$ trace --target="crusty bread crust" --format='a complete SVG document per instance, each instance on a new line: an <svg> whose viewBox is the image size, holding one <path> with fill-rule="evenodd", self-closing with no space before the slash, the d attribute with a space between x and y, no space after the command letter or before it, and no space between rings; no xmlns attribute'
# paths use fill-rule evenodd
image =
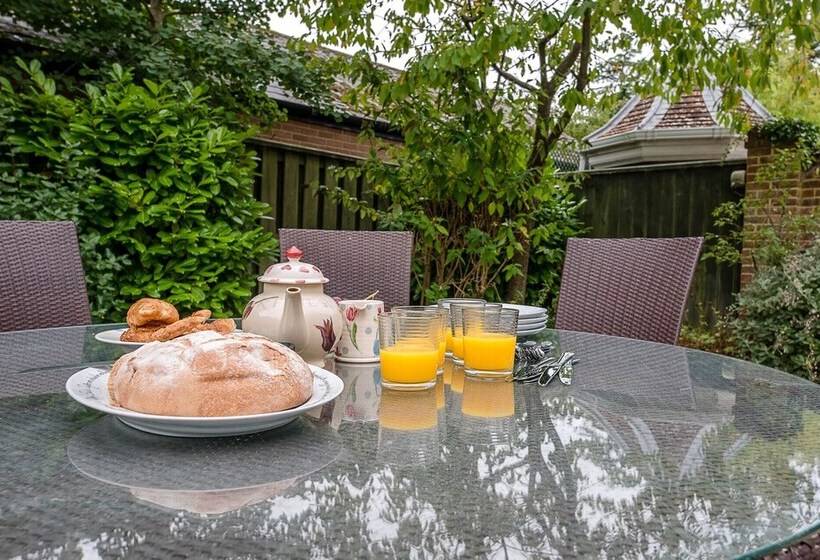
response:
<svg viewBox="0 0 820 560"><path fill-rule="evenodd" d="M108 382L109 395L112 405L144 413L174 416L230 416L256 414L285 410L303 404L312 395L313 373L301 357L287 347L259 336L236 332L225 335L215 331L203 331L186 335L167 342L153 342L121 357L112 367Z"/></svg>

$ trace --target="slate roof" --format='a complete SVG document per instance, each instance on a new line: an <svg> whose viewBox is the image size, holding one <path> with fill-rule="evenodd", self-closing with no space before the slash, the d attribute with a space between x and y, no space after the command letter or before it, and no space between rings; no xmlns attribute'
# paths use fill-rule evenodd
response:
<svg viewBox="0 0 820 560"><path fill-rule="evenodd" d="M604 139L610 139L623 134L639 131L662 129L726 129L718 120L718 110L722 93L718 88L705 88L680 97L677 101L671 103L659 96L646 98L634 97L606 124L585 138L591 144ZM743 90L739 110L749 117L752 124L759 124L772 118L769 113L747 90Z"/></svg>
<svg viewBox="0 0 820 560"><path fill-rule="evenodd" d="M352 117L356 119L367 119L383 125L389 125L389 122L376 116L366 114L350 105L343 100L344 96L355 84L346 76L337 74L333 78L333 82L330 87L330 103L337 112L347 117ZM288 106L301 108L307 110L312 110L313 106L285 89L278 82L273 82L268 86L267 93L274 99ZM310 48L311 54L325 60L330 60L341 57L350 57L350 54L322 46L314 46ZM295 38L279 32L271 31L270 35L274 43L282 49L287 49L289 41ZM396 79L403 70L382 64L378 64Z"/></svg>

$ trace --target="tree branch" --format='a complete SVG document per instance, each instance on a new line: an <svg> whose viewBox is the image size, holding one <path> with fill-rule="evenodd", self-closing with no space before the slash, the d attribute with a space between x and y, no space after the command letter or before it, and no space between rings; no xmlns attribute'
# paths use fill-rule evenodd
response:
<svg viewBox="0 0 820 560"><path fill-rule="evenodd" d="M589 82L589 63L591 55L591 19L589 9L585 13L582 25L582 35L580 61L574 89L581 94L585 90ZM571 119L574 109L565 109L553 127L545 140L545 145L548 148L559 139Z"/></svg>
<svg viewBox="0 0 820 560"><path fill-rule="evenodd" d="M540 91L538 87L525 81L506 71L496 64L492 64L493 69L500 75L512 83L518 86L531 92L536 93Z"/></svg>
<svg viewBox="0 0 820 560"><path fill-rule="evenodd" d="M551 146L558 140L571 119L572 111L565 110L554 125L547 127L551 119L552 106L559 88L576 62L580 57L579 69L576 75L575 90L581 92L586 88L589 80L589 62L591 54L591 37L592 33L591 18L591 12L588 7L584 12L582 20L582 36L580 42L576 41L556 68L551 78L543 87L540 96L533 136L533 145L528 164L530 169L540 169L544 165Z"/></svg>

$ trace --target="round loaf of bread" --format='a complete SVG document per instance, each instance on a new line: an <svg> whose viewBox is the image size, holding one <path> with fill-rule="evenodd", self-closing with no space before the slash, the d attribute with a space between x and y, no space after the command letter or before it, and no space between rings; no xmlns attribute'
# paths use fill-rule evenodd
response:
<svg viewBox="0 0 820 560"><path fill-rule="evenodd" d="M303 404L312 395L313 373L301 357L286 347L262 337L246 333L221 334L214 331L203 331L186 335L167 342L153 342L121 357L112 367L107 384L112 405L144 413L173 416L197 416L204 417L250 415L285 410Z"/></svg>

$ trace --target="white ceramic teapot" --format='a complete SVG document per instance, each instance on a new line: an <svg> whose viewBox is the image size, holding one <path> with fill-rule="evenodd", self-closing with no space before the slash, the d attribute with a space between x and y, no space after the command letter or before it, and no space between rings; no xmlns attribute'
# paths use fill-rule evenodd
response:
<svg viewBox="0 0 820 560"><path fill-rule="evenodd" d="M263 291L248 303L243 314L242 329L247 332L255 333L275 341L291 343L304 360L322 366L326 355L333 352L343 325L343 318L335 300L324 294L323 285L329 281L316 266L299 261L304 253L294 246L286 251L287 262L271 265L258 280L263 283Z"/></svg>

